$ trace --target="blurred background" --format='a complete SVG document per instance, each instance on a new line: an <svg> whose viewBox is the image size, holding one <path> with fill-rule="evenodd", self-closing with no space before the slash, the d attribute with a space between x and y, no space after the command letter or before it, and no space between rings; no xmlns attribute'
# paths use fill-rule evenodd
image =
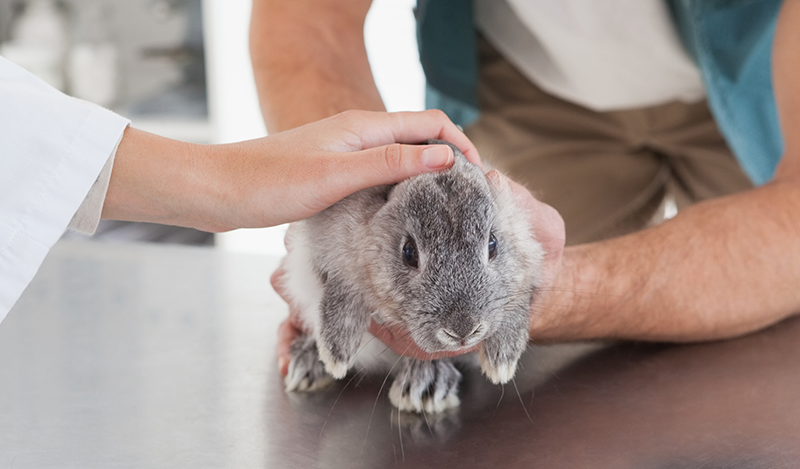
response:
<svg viewBox="0 0 800 469"><path fill-rule="evenodd" d="M0 0L0 55L20 65L66 93L104 106L131 119L134 127L172 138L199 143L226 143L265 136L266 132L259 110L248 50L248 35L251 0ZM415 0L374 0L364 29L368 55L378 88L389 111L424 110L424 77L418 59L413 11ZM140 241L210 245L222 250L280 255L285 253L282 242L285 226L212 235L193 230L148 224L103 221L92 242L125 242ZM67 233L67 238L81 238L79 234Z"/></svg>

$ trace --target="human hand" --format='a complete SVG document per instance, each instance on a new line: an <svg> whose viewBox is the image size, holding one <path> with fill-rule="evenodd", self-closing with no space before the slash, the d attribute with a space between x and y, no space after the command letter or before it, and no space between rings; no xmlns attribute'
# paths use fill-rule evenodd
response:
<svg viewBox="0 0 800 469"><path fill-rule="evenodd" d="M359 111L349 111L317 122L259 139L223 145L198 145L175 141L130 128L126 130L116 155L102 217L120 220L143 221L191 227L213 232L271 226L307 218L358 190L378 185L395 183L423 172L445 169L454 162L453 150L443 145L416 145L428 139L446 140L458 146L470 161L480 165L478 153L463 133L440 111L390 113Z"/></svg>
<svg viewBox="0 0 800 469"><path fill-rule="evenodd" d="M486 174L489 183L502 191L505 186L512 192L514 201L518 208L527 214L529 225L533 236L541 245L545 254L538 291L546 290L551 287L560 269L565 245L565 225L563 219L556 209L534 198L532 194L526 188L503 175L495 169Z"/></svg>
<svg viewBox="0 0 800 469"><path fill-rule="evenodd" d="M236 202L231 215L240 217L231 221L231 225L237 227L269 226L303 219L315 214L356 191L378 185L395 183L424 172L448 168L454 161L452 150L443 145L402 145L420 143L427 139L434 138L450 141L463 150L466 157L477 164L481 164L477 152L469 140L443 113L436 111L393 113L350 111L323 120L261 139L240 144L241 154L251 156L242 167L234 167L235 176L227 178L236 182L245 193Z"/></svg>

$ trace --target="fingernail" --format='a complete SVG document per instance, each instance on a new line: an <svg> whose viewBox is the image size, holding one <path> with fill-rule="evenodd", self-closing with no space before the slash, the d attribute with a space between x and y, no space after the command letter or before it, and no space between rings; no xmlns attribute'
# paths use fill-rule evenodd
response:
<svg viewBox="0 0 800 469"><path fill-rule="evenodd" d="M282 356L278 358L278 364L279 372L284 375L286 374L284 370L288 368L289 360L286 356Z"/></svg>
<svg viewBox="0 0 800 469"><path fill-rule="evenodd" d="M371 318L376 324L380 325L384 323L384 320L383 320L378 312L375 312L371 314Z"/></svg>
<svg viewBox="0 0 800 469"><path fill-rule="evenodd" d="M444 145L433 145L423 151L421 155L422 162L427 168L437 169L446 166L450 163L452 156L452 152L450 148Z"/></svg>
<svg viewBox="0 0 800 469"><path fill-rule="evenodd" d="M492 169L485 174L486 178L498 182L503 180L504 176L498 171L494 169Z"/></svg>

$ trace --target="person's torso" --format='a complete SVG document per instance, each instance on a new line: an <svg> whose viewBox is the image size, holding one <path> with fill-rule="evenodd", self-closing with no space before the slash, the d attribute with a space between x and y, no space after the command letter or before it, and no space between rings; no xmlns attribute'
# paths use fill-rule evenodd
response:
<svg viewBox="0 0 800 469"><path fill-rule="evenodd" d="M651 106L675 100L694 102L703 98L704 90L700 73L682 45L667 8L662 0L475 0L475 21L482 34L522 73L543 89L566 100L600 111Z"/></svg>

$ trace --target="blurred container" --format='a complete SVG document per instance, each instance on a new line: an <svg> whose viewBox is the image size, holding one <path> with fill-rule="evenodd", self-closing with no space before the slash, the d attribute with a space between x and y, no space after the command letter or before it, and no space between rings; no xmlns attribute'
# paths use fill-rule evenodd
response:
<svg viewBox="0 0 800 469"><path fill-rule="evenodd" d="M118 50L109 33L108 27L110 22L108 7L98 0L85 0L74 13L72 24L72 45L68 54L67 72L70 95L108 107L112 106L117 98L118 84Z"/></svg>
<svg viewBox="0 0 800 469"><path fill-rule="evenodd" d="M25 5L20 14L12 20L10 38L0 46L0 55L22 66L56 88L63 91L65 87L64 70L65 58L69 41L66 11L53 0L29 0Z"/></svg>

